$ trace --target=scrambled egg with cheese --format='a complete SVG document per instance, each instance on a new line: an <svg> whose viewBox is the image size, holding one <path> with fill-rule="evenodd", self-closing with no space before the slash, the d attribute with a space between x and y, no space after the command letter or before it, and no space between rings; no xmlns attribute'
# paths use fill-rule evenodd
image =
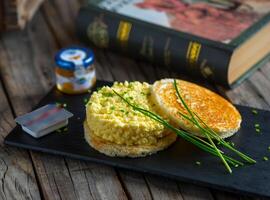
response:
<svg viewBox="0 0 270 200"><path fill-rule="evenodd" d="M159 139L169 134L168 131L165 131L165 127L161 124L135 110L112 91L114 90L133 103L145 109L155 112L155 106L151 101L150 85L146 83L134 82L127 82L121 83L115 82L112 87L105 86L93 93L86 107L86 111L87 123L93 134L107 141L118 144L129 145L153 145L157 143Z"/></svg>

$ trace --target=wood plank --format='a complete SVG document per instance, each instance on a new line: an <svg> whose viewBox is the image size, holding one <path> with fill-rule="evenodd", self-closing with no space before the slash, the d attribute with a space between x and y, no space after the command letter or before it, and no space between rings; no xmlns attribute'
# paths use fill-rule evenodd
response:
<svg viewBox="0 0 270 200"><path fill-rule="evenodd" d="M58 48L54 41L54 39L48 29L41 13L38 12L32 23L24 32L20 33L16 32L3 35L3 40L5 47L5 51L9 59L5 62L5 67L0 68L3 75L3 81L5 82L10 99L15 111L16 115L24 113L30 110L46 93L50 89L54 82L54 78L53 65L54 67L53 55ZM43 191L43 195L45 199L71 199L82 198L89 195L89 199L103 198L112 199L127 199L126 195L115 173L111 168L107 168L101 165L99 166L92 163L87 163L39 153L31 152L32 159L36 170L39 182ZM80 171L82 163L93 171L85 171L86 176L82 176L75 171Z"/></svg>
<svg viewBox="0 0 270 200"><path fill-rule="evenodd" d="M158 200L169 200L171 199L182 200L184 199L182 195L179 190L177 183L175 181L168 179L155 176L147 175L146 174L146 179L149 186L153 199Z"/></svg>
<svg viewBox="0 0 270 200"><path fill-rule="evenodd" d="M72 0L65 2L65 6L63 6L63 1L61 0L49 0L43 4L42 9L41 7L42 12L44 15L51 32L52 32L55 38L58 45L62 47L62 46L73 45L77 43L79 43L75 37L75 18L77 14L80 7L80 1Z"/></svg>
<svg viewBox="0 0 270 200"><path fill-rule="evenodd" d="M126 192L129 198L129 199L140 200L144 200L153 199L148 187L148 186L144 178L144 175L140 173L135 172L128 170L121 170L123 169L119 170L119 175L121 179Z"/></svg>
<svg viewBox="0 0 270 200"><path fill-rule="evenodd" d="M75 187L77 187L75 191L80 191L84 192L87 191L91 191L90 195L95 199L127 199L127 198L122 188L117 175L114 169L110 167L103 165L92 163L91 164L84 162L78 161L80 162L74 162L68 159L67 163ZM88 199L90 194L84 193L79 193L76 195L81 195L80 199ZM90 188L82 190L81 187L86 187L86 186ZM85 180L87 182L81 182Z"/></svg>
<svg viewBox="0 0 270 200"><path fill-rule="evenodd" d="M95 66L96 68L97 78L100 78L102 80L113 81L114 79L113 74L112 74L109 66L105 59L104 52L100 50L94 49L95 55Z"/></svg>
<svg viewBox="0 0 270 200"><path fill-rule="evenodd" d="M2 4L3 9L1 14L0 12L0 16L2 13L2 19L3 27L2 25L3 30L7 31L8 30L19 29L23 29L27 23L31 20L33 16L38 9L41 4L44 0L2 0L0 4Z"/></svg>
<svg viewBox="0 0 270 200"><path fill-rule="evenodd" d="M27 23L31 20L38 9L44 0L21 0L16 2L17 12L17 26L22 29L26 26Z"/></svg>
<svg viewBox="0 0 270 200"><path fill-rule="evenodd" d="M201 199L214 200L214 198L207 188L197 186L190 184L186 184L180 183L179 186L181 192L185 200L197 200Z"/></svg>
<svg viewBox="0 0 270 200"><path fill-rule="evenodd" d="M258 71L252 75L249 79L236 88L232 89L234 90L227 91L222 88L218 88L220 92L227 95L232 102L237 104L250 106L252 107L265 109L269 110L270 108L270 80L265 77L261 71ZM265 65L264 68L270 68L270 65Z"/></svg>
<svg viewBox="0 0 270 200"><path fill-rule="evenodd" d="M12 114L2 87L2 85L0 82L0 199L40 199L40 195L34 171L31 160L27 151L22 150L17 148L12 148L4 145L3 142L4 138L15 125ZM4 63L2 62L5 58L3 55L3 48L1 40L0 43L0 67Z"/></svg>
<svg viewBox="0 0 270 200"><path fill-rule="evenodd" d="M0 1L0 32L4 30L5 26L4 19L5 21L4 16L4 2L2 1Z"/></svg>
<svg viewBox="0 0 270 200"><path fill-rule="evenodd" d="M270 79L270 69L269 65L270 67L270 62L266 63L264 67L259 69L258 71L260 71L269 81Z"/></svg>

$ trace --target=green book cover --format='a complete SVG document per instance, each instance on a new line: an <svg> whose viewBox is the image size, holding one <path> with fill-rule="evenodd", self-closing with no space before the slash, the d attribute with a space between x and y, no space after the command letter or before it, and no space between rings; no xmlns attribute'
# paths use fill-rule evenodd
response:
<svg viewBox="0 0 270 200"><path fill-rule="evenodd" d="M88 0L88 7L92 8L96 7L103 10L98 11L104 16L103 24L110 26L110 22L116 26L114 33L115 39L122 40L121 48L128 51L127 44L124 44L125 40L131 40L126 42L131 47L138 44L133 39L141 40L141 47L136 49L141 53L143 49L147 50L147 57L151 62L151 52L157 56L161 55L163 61L162 65L169 63L168 65L181 65L181 63L173 62L178 56L171 51L178 51L173 45L169 49L169 39L179 44L184 50L182 53L180 48L178 58L185 62L192 71L195 65L199 68L201 75L208 79L211 74L218 74L214 78L215 82L219 82L224 85L228 84L227 78L223 75L228 73L228 67L232 53L238 47L267 23L270 21L270 0ZM121 18L131 22L129 38L125 34L119 37L119 28L122 33L129 29L127 22L125 25L125 20L121 22ZM105 15L114 16L110 14L115 14L119 22L114 24L107 19ZM137 33L145 35L139 39L134 30L137 24L140 26L140 23L145 23L142 28L137 26ZM148 36L143 29L147 27L153 36ZM178 41L177 37L186 39L189 42ZM220 63L211 57L217 56L221 61ZM155 48L162 48L162 53L155 51ZM163 33L159 37L154 35L159 31ZM242 75L242 79L246 77L248 72ZM259 66L261 59L254 68ZM113 37L110 35L109 40L111 41ZM167 34L171 36L168 40ZM152 51L149 46L153 46ZM111 45L117 48L117 45ZM166 38L164 41L161 37ZM196 59L196 51L198 54ZM249 72L253 71L252 68ZM240 79L235 82L239 82Z"/></svg>

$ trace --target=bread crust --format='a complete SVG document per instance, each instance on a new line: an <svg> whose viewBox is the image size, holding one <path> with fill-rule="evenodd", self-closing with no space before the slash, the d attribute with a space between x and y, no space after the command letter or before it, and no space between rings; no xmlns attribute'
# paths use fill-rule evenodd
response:
<svg viewBox="0 0 270 200"><path fill-rule="evenodd" d="M239 130L241 122L242 121L241 116L235 107L229 102L217 94L207 89L192 83L185 81L181 80L177 80L177 84L181 95L192 111L199 115L202 120L211 128L216 132L223 138L226 138L231 136ZM180 128L185 130L193 134L201 137L205 137L196 126L187 120L182 117L179 112L189 115L187 111L177 97L175 89L173 85L173 79L161 79L163 80L157 81L153 84L151 95L152 99L159 108L161 115L168 117L174 125L176 125Z"/></svg>
<svg viewBox="0 0 270 200"><path fill-rule="evenodd" d="M142 157L153 154L157 152L166 148L176 141L177 137L176 133L171 133L164 137L160 139L156 145L126 145L118 144L108 141L105 140L95 135L91 130L88 125L86 121L84 123L84 130L85 138L87 142L91 147L104 154L108 156L115 157Z"/></svg>

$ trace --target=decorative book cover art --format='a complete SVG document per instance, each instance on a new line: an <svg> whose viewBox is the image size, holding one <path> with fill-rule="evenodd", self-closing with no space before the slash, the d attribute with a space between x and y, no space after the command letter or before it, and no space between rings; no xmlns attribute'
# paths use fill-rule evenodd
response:
<svg viewBox="0 0 270 200"><path fill-rule="evenodd" d="M95 0L89 1L96 4L100 7L128 16L163 26L198 36L208 39L225 43L228 43L239 36L243 32L270 12L270 0Z"/></svg>

